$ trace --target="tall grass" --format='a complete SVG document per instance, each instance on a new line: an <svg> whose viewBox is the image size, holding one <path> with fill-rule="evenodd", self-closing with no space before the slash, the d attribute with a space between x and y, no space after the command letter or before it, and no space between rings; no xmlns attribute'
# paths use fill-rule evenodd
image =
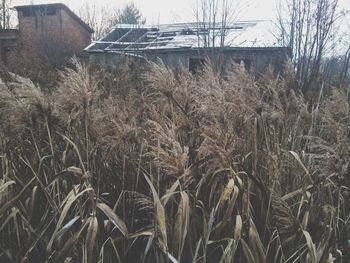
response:
<svg viewBox="0 0 350 263"><path fill-rule="evenodd" d="M47 94L34 85L23 87L0 83L0 262L260 262L345 262L349 261L350 217L349 196L350 126L349 103L344 92L334 89L313 106L291 88L293 76L276 77L269 71L258 81L240 68L235 68L223 79L208 64L200 75L194 76L185 70L175 72L161 64L153 64L143 73L142 78L126 68L121 76L104 72L94 73L76 61L75 68L61 72L59 85L54 92Z"/></svg>

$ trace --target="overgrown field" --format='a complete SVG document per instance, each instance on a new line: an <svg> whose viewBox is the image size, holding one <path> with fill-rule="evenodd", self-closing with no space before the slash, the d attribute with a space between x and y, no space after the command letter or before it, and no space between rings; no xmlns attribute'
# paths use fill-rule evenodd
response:
<svg viewBox="0 0 350 263"><path fill-rule="evenodd" d="M31 85L0 84L0 262L264 262L349 262L350 216L350 125L349 104L346 93L339 89L331 89L310 102L293 89L293 75L286 73L284 80L268 72L258 81L237 67L224 79L220 78L209 65L196 77L185 71L174 72L162 65L153 64L143 72L126 67L119 72L92 71L76 62L76 69L63 71L56 89L49 92Z"/></svg>

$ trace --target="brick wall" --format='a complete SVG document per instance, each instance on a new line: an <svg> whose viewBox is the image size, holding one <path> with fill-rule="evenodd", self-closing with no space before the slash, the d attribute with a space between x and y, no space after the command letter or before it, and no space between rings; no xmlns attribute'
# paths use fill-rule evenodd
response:
<svg viewBox="0 0 350 263"><path fill-rule="evenodd" d="M66 41L68 43L72 46L75 52L79 55L88 55L83 51L91 42L91 34L88 30L84 28L74 19L64 10L62 8L61 13L61 15L63 23L63 34Z"/></svg>
<svg viewBox="0 0 350 263"><path fill-rule="evenodd" d="M44 43L47 39L52 38L57 34L57 37L61 35L60 26L61 28L60 20L58 15L50 16L42 16L38 10L35 15L29 16L24 16L23 12L19 11L18 15L20 34L21 50L26 57L36 56L40 53L44 51L42 48Z"/></svg>
<svg viewBox="0 0 350 263"><path fill-rule="evenodd" d="M23 60L33 61L40 60L43 58L47 59L57 64L61 64L63 59L74 55L81 56L84 54L83 49L91 43L91 33L66 11L62 8L57 8L54 14L47 14L41 9L35 9L35 12L29 15L22 10L18 10L19 28L20 35L19 36L19 48L21 51Z"/></svg>

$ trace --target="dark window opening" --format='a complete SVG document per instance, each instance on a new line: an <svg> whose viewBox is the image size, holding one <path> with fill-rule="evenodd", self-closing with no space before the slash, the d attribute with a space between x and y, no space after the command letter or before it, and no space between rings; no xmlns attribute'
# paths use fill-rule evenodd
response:
<svg viewBox="0 0 350 263"><path fill-rule="evenodd" d="M27 8L29 9L24 9L22 12L23 16L26 17L35 16L35 10L31 8Z"/></svg>
<svg viewBox="0 0 350 263"><path fill-rule="evenodd" d="M57 9L56 7L52 7L48 6L50 7L40 8L38 11L38 13L42 16L51 16L56 15L57 11ZM36 16L36 9L34 8L27 8L22 11L24 17Z"/></svg>
<svg viewBox="0 0 350 263"><path fill-rule="evenodd" d="M46 12L46 15L56 15L57 9L55 8L48 8Z"/></svg>
<svg viewBox="0 0 350 263"><path fill-rule="evenodd" d="M239 64L237 65L241 65L242 62L244 65L245 70L249 71L251 69L253 62L251 59L234 59L234 63Z"/></svg>
<svg viewBox="0 0 350 263"><path fill-rule="evenodd" d="M56 7L52 7L48 6L50 7L46 7L40 10L41 15L45 16L45 15L47 16L51 16L56 15L57 11L57 8Z"/></svg>
<svg viewBox="0 0 350 263"><path fill-rule="evenodd" d="M195 74L203 70L204 68L205 63L205 59L203 58L190 58L189 61L189 69L192 74Z"/></svg>

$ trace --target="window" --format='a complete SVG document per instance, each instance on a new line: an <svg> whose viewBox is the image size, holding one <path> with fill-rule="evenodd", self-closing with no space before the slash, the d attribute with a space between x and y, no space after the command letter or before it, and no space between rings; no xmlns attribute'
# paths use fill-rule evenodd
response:
<svg viewBox="0 0 350 263"><path fill-rule="evenodd" d="M248 71L250 70L253 64L253 61L250 59L233 59L234 63L241 65L242 62L244 64L244 68Z"/></svg>
<svg viewBox="0 0 350 263"><path fill-rule="evenodd" d="M44 10L43 14L50 16L52 15L56 15L57 9L58 8L52 7L48 7Z"/></svg>
<svg viewBox="0 0 350 263"><path fill-rule="evenodd" d="M57 8L53 6L50 6L42 8L38 9L32 8L31 7L23 9L23 11L22 12L24 17L28 17L35 16L36 14L36 10L38 10L38 14L40 14L42 16L51 16L56 15L57 11Z"/></svg>
<svg viewBox="0 0 350 263"><path fill-rule="evenodd" d="M204 65L205 63L205 59L203 58L190 58L189 61L189 69L192 74L195 74L200 71L203 70Z"/></svg>
<svg viewBox="0 0 350 263"><path fill-rule="evenodd" d="M22 13L24 17L36 16L35 15L35 10L32 8L27 8L23 10Z"/></svg>

